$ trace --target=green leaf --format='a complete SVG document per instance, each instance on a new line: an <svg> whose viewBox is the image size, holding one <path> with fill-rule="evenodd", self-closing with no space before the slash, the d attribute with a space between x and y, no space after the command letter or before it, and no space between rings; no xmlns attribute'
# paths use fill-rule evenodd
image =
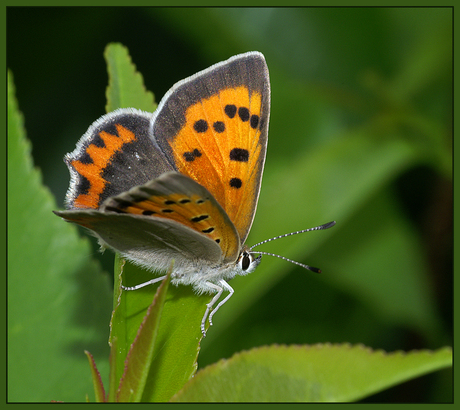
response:
<svg viewBox="0 0 460 410"><path fill-rule="evenodd" d="M115 402L116 398L116 393L121 379L123 360L127 356L120 353L118 349L118 343L116 337L110 337L109 342L110 346L109 367L109 383L107 399L108 402Z"/></svg>
<svg viewBox="0 0 460 410"><path fill-rule="evenodd" d="M170 286L162 314L162 318L155 345L153 361L147 382L149 388L146 387L142 401L155 402L168 401L195 373L197 369L197 359L200 349L200 343L203 337L200 328L201 321L207 305L212 297L208 295L197 296L189 286Z"/></svg>
<svg viewBox="0 0 460 410"><path fill-rule="evenodd" d="M142 75L136 71L136 67L132 62L127 48L118 43L111 43L106 48L104 55L107 63L109 78L109 85L106 92L107 103L105 111L110 112L120 108L128 108L132 107L149 112L153 112L156 108L154 101L154 96L152 92L146 90L144 84Z"/></svg>
<svg viewBox="0 0 460 410"><path fill-rule="evenodd" d="M100 360L100 367L106 371L108 350L107 341L108 332L107 323L110 317L110 288L107 275L101 272L99 265L89 259L92 252L88 241L79 237L76 227L65 223L51 212L58 208L49 190L43 186L40 172L34 167L30 154L31 146L25 135L22 116L19 112L12 79L9 74L8 84L8 311L8 401L81 401L92 390L90 373L84 353L85 349L92 350Z"/></svg>
<svg viewBox="0 0 460 410"><path fill-rule="evenodd" d="M164 304L170 279L171 270L158 288L153 301L149 307L139 328L135 339L132 344L125 361L125 370L120 382L117 394L117 401L122 402L138 402L141 400L152 361L153 353L162 311Z"/></svg>
<svg viewBox="0 0 460 410"><path fill-rule="evenodd" d="M105 392L102 380L93 357L89 352L85 350L85 353L88 359L90 366L92 375L93 385L95 393L95 398L96 402L106 402L106 397Z"/></svg>
<svg viewBox="0 0 460 410"><path fill-rule="evenodd" d="M436 351L419 351L386 353L382 351L374 351L364 346L320 344L309 346L277 346L263 347L240 353L227 360L222 360L199 371L172 400L184 402L341 402L356 401L402 382L452 365L452 352L450 348L443 348Z"/></svg>
<svg viewBox="0 0 460 410"><path fill-rule="evenodd" d="M202 337L200 325L206 306L210 299L209 295L199 296L194 293L191 287L183 286L169 286L162 312L154 349L142 401L168 401L193 375L196 371L198 354ZM112 347L116 352L115 364L116 368L114 379L120 381L124 368L124 361L141 325L158 286L154 284L134 291L125 291L121 293L119 304L114 313L111 324L111 339ZM145 282L152 278L151 273L122 260L117 265L123 277L123 285L130 286ZM114 400L111 389L109 397ZM117 349L112 346L115 340ZM114 383L110 385L113 390Z"/></svg>

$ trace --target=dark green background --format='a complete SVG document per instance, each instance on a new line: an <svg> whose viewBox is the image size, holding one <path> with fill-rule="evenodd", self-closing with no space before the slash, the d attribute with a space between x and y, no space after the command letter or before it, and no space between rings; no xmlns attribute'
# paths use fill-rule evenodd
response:
<svg viewBox="0 0 460 410"><path fill-rule="evenodd" d="M272 220L256 220L249 244L265 239L255 235L258 231L271 236L324 223L338 217L326 213L321 220L308 218L309 208L316 198L308 198L302 205L302 225L295 224L299 217L284 204L302 200L296 197L264 196L264 186L281 177L290 183L290 165L309 161L322 146L337 143L337 151L351 134L365 130L372 141L398 138L418 144L425 138L419 131L440 135L442 150L450 151L452 142L452 9L444 8L16 8L7 9L7 63L14 76L19 104L32 145L35 164L41 169L45 183L55 195L58 206L62 206L69 179L68 172L62 160L64 154L73 150L77 141L91 123L104 113L107 78L103 52L108 42L121 42L127 47L149 90L154 91L157 102L175 82L237 53L253 50L264 52L271 74L272 102L268 152L259 210L270 209L282 231L269 230ZM349 209L345 220L337 220L333 239L302 260L302 253L285 255L324 269L321 276L281 263L276 267L287 271L284 278L256 297L248 309L219 329L219 314L231 316L232 304L228 303L215 317L215 325L203 342L200 367L241 350L269 343L297 344L327 342L361 343L388 351L427 348L433 349L452 343L452 176L449 168L440 163L435 155L424 154L411 166L392 170L381 184ZM411 268L423 277L430 317L424 324L415 324L384 311L365 290L347 278L361 272L361 283L377 281L386 275L394 275L394 285L398 286L398 271L384 272L381 261L392 257L384 251L366 254L366 262L349 257L355 247L364 247L378 232L379 216L386 212L384 197L414 236L421 268L401 262L401 276ZM451 398L449 372L438 372L372 397L368 401L445 401ZM267 255L255 274L263 280L264 266L275 262ZM237 294L248 278L238 278L232 285ZM341 186L341 169L334 176L339 191L353 189ZM106 269L110 272L113 258L107 251L104 256ZM320 164L316 172L332 172L329 166ZM267 250L280 252L275 243ZM306 182L315 175L305 175ZM382 286L383 299L387 290Z"/></svg>

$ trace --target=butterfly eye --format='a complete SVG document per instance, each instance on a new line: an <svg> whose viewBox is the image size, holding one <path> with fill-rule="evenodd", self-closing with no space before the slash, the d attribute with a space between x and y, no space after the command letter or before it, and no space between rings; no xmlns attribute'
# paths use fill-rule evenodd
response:
<svg viewBox="0 0 460 410"><path fill-rule="evenodd" d="M249 248L245 247L246 249L242 251L238 260L238 274L243 276L253 272L257 267L261 260L261 255L254 257L255 252L250 252Z"/></svg>
<svg viewBox="0 0 460 410"><path fill-rule="evenodd" d="M251 259L252 259L249 253L245 252L244 252L241 259L241 267L243 271L246 271L249 267L251 263Z"/></svg>

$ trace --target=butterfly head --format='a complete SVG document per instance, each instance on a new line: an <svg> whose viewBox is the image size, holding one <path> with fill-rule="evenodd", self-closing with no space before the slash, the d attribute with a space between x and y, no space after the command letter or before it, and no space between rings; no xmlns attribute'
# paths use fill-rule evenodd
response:
<svg viewBox="0 0 460 410"><path fill-rule="evenodd" d="M253 252L251 252L250 248L245 245L242 249L239 256L238 261L237 259L238 273L239 275L244 276L250 273L254 272L258 265L260 264L262 255L255 256Z"/></svg>

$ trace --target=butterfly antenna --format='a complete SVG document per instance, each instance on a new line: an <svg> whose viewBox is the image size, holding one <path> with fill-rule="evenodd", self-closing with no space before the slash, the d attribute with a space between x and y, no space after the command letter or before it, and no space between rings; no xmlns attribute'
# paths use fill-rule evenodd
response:
<svg viewBox="0 0 460 410"><path fill-rule="evenodd" d="M290 262L294 264L302 267L308 270L312 271L316 273L321 273L321 270L317 268L304 264L301 263L279 255L267 252L255 252L257 251L251 252L251 251L248 253L255 254L260 254L272 256L277 257L286 261Z"/></svg>
<svg viewBox="0 0 460 410"><path fill-rule="evenodd" d="M250 250L260 245L282 238L306 232L318 230L322 230L327 229L335 225L337 223L334 221L327 223L319 226L298 231L281 235L265 240L254 245L250 247Z"/></svg>
<svg viewBox="0 0 460 410"><path fill-rule="evenodd" d="M279 255L267 252L257 251L253 251L253 248L266 243L282 238L306 232L318 230L322 230L327 229L335 225L336 223L335 221L331 221L331 222L315 227L302 230L277 236L263 241L256 244L250 247L250 252L248 253L255 254L260 254L272 256L285 260L294 264L302 267L306 269L317 273L321 273L320 269L301 263Z"/></svg>

